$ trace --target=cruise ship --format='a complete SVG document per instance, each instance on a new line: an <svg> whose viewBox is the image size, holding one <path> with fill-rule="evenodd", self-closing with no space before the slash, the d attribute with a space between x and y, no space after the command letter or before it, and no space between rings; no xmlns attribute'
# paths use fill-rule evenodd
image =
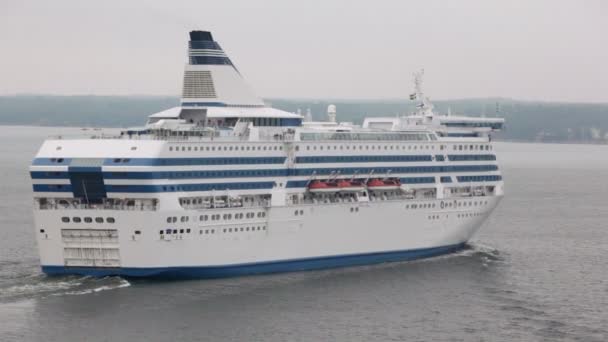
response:
<svg viewBox="0 0 608 342"><path fill-rule="evenodd" d="M207 31L190 31L180 106L150 115L146 125L111 134L101 133L84 137L56 137L45 140L29 168L33 185L35 228L42 271L50 275L74 274L100 276L187 278L209 278L340 267L417 259L461 250L502 199L504 186L491 139L493 133L503 129L504 119L437 114L422 89L422 72L414 73L415 92L410 97L416 104L416 110L403 116L366 118L361 124L338 122L336 106L329 106L326 120L313 121L305 116L269 107L255 95L229 57Z"/></svg>

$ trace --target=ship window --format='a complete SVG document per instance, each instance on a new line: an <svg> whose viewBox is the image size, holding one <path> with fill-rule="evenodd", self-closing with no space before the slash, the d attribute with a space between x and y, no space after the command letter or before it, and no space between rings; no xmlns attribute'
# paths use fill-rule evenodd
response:
<svg viewBox="0 0 608 342"><path fill-rule="evenodd" d="M112 217L107 217L106 220L107 223L115 223L115 219Z"/></svg>
<svg viewBox="0 0 608 342"><path fill-rule="evenodd" d="M172 221L173 223L177 222L177 217L172 217Z"/></svg>
<svg viewBox="0 0 608 342"><path fill-rule="evenodd" d="M102 217L96 217L95 220L96 223L103 223L103 221L104 221Z"/></svg>
<svg viewBox="0 0 608 342"><path fill-rule="evenodd" d="M191 231L191 229L189 228L185 231L188 233L192 232Z"/></svg>
<svg viewBox="0 0 608 342"><path fill-rule="evenodd" d="M73 217L72 220L74 223L79 223L81 222L81 218L79 217Z"/></svg>
<svg viewBox="0 0 608 342"><path fill-rule="evenodd" d="M173 149L173 147L169 147L169 151L172 151Z"/></svg>
<svg viewBox="0 0 608 342"><path fill-rule="evenodd" d="M141 231L139 230L135 230L135 234L138 235L142 234L141 233Z"/></svg>
<svg viewBox="0 0 608 342"><path fill-rule="evenodd" d="M61 221L65 223L69 223L70 222L70 218L68 217L63 217L62 216Z"/></svg>
<svg viewBox="0 0 608 342"><path fill-rule="evenodd" d="M179 233L182 234L184 233L184 229L180 229Z"/></svg>
<svg viewBox="0 0 608 342"><path fill-rule="evenodd" d="M164 230L160 230L159 234L160 232L160 235L162 235L164 234Z"/></svg>
<svg viewBox="0 0 608 342"><path fill-rule="evenodd" d="M90 223L92 222L92 218L90 217L85 217L84 220L86 223Z"/></svg>

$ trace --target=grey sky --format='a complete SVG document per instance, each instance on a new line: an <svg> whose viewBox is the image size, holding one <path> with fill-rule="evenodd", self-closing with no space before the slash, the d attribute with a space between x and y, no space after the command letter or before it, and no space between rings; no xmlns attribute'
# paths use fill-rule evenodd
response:
<svg viewBox="0 0 608 342"><path fill-rule="evenodd" d="M596 1L368 1L339 0L309 1L162 1L81 1L58 0L48 1L0 0L0 94L28 93L121 95L130 94L179 95L183 65L186 60L187 32L192 29L209 29L257 93L263 97L337 98L404 98L411 90L411 72L424 67L427 93L433 98L455 98L497 96L536 100L608 102L608 1Z"/></svg>

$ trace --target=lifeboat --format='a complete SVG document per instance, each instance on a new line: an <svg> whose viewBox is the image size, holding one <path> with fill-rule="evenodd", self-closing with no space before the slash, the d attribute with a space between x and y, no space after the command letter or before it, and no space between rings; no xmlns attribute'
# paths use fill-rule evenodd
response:
<svg viewBox="0 0 608 342"><path fill-rule="evenodd" d="M317 180L313 180L309 185L308 188L309 192L314 193L327 193L336 192L340 190L336 182L330 182Z"/></svg>
<svg viewBox="0 0 608 342"><path fill-rule="evenodd" d="M340 191L347 192L359 192L365 190L365 187L363 183L359 181L350 180L341 180L337 182L337 185L340 189Z"/></svg>
<svg viewBox="0 0 608 342"><path fill-rule="evenodd" d="M401 185L400 180L395 178L393 179L376 179L378 178L368 181L367 186L369 190L383 191L384 190L395 190L400 189Z"/></svg>

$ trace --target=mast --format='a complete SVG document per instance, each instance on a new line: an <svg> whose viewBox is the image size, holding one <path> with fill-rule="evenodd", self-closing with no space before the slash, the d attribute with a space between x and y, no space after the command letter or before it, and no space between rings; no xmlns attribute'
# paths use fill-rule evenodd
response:
<svg viewBox="0 0 608 342"><path fill-rule="evenodd" d="M421 70L413 74L414 78L415 92L410 95L410 99L417 101L416 106L416 110L415 114L421 116L432 119L433 115L433 109L434 107L428 98L424 95L423 88L423 81L424 69Z"/></svg>

